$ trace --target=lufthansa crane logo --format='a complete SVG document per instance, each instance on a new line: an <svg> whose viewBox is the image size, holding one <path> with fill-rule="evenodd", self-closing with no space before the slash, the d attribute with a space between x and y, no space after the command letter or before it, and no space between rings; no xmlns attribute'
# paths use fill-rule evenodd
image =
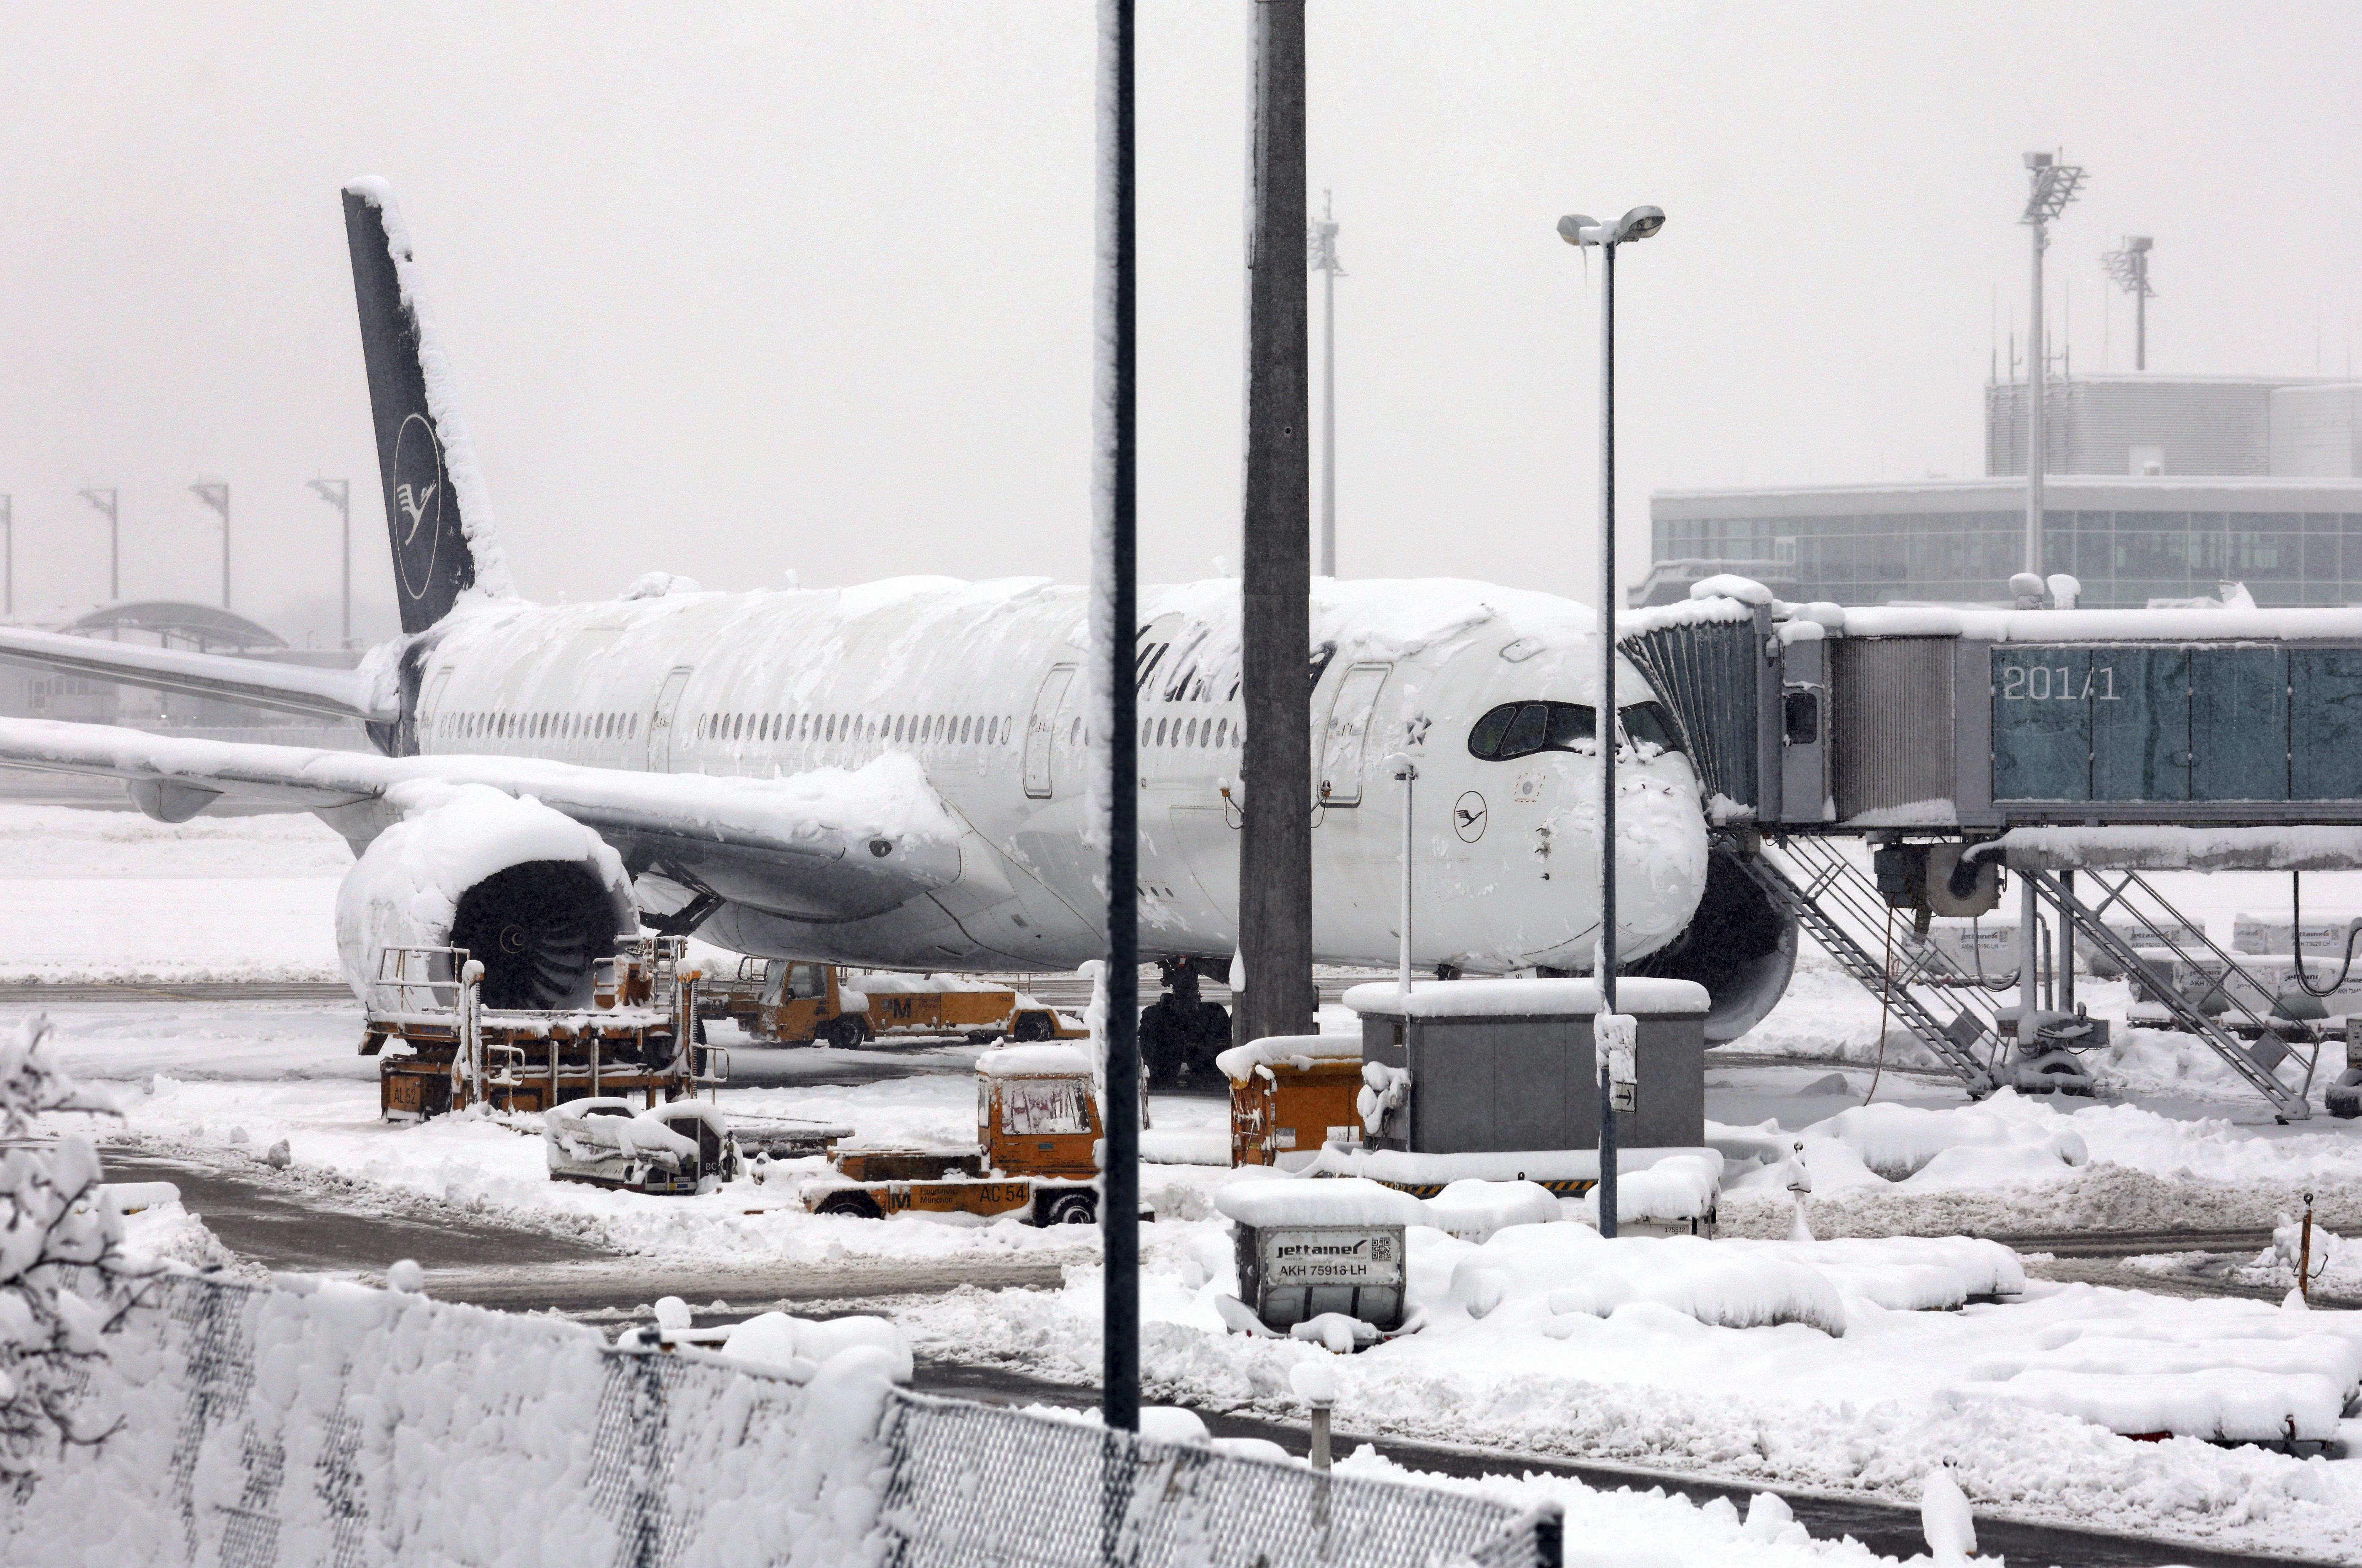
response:
<svg viewBox="0 0 2362 1568"><path fill-rule="evenodd" d="M401 516L395 527L395 553L403 592L413 601L422 600L434 591L447 479L436 434L425 415L414 413L405 419L398 433L393 462L392 494Z"/></svg>
<svg viewBox="0 0 2362 1568"><path fill-rule="evenodd" d="M1479 840L1485 833L1487 818L1486 802L1479 791L1470 790L1462 793L1452 808L1452 825L1461 841L1472 844Z"/></svg>

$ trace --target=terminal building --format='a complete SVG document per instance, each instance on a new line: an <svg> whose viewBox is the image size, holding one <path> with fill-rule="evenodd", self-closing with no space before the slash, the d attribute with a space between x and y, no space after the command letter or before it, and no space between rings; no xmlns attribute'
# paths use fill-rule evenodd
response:
<svg viewBox="0 0 2362 1568"><path fill-rule="evenodd" d="M2081 581L2084 606L2140 608L2160 600L2205 601L2235 581L2262 607L2362 605L2362 383L2143 373L2068 378L2046 386L2045 573L2070 572ZM1663 604L1685 598L1690 583L1727 571L1762 580L1782 600L1868 605L1898 602L2007 604L2007 580L2023 567L2026 386L2006 381L1987 386L1984 479L1866 485L1656 492L1651 498L1651 571L1629 597L1634 604Z"/></svg>

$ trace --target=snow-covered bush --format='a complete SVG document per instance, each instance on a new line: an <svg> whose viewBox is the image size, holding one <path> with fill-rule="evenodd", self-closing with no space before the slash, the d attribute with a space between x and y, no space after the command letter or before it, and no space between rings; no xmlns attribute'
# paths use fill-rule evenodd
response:
<svg viewBox="0 0 2362 1568"><path fill-rule="evenodd" d="M40 1119L57 1113L116 1114L112 1106L54 1066L42 1048L50 1022L36 1015L0 1039L0 1478L24 1477L49 1443L96 1443L113 1428L77 1408L85 1364L105 1354L104 1341L131 1309L143 1272L126 1262L120 1215L100 1197L100 1162L91 1140L75 1132L47 1138Z"/></svg>

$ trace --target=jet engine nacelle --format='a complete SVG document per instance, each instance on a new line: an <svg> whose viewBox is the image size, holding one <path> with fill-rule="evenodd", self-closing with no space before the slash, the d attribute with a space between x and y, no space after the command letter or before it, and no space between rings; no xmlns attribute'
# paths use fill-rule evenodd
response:
<svg viewBox="0 0 2362 1568"><path fill-rule="evenodd" d="M336 910L339 956L348 980L366 1003L385 951L402 947L460 947L484 965L482 1001L496 1009L565 1009L590 1004L594 965L639 928L628 877L617 854L596 833L532 799L513 797L485 785L398 785L387 799L403 815L372 841L342 883Z"/></svg>
<svg viewBox="0 0 2362 1568"><path fill-rule="evenodd" d="M1716 843L1709 851L1705 888L1690 922L1672 943L1627 966L1630 974L1692 980L1706 988L1711 1001L1703 1032L1709 1045L1737 1039L1766 1016L1781 999L1792 977L1796 957L1797 928L1738 862L1734 852Z"/></svg>

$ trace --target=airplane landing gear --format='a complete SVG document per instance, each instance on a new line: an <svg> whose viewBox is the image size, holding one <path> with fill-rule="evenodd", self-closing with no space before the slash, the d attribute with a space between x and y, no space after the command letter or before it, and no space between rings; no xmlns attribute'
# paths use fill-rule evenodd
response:
<svg viewBox="0 0 2362 1568"><path fill-rule="evenodd" d="M1159 972L1164 993L1140 1014L1139 1037L1142 1062L1152 1088L1177 1088L1185 1075L1199 1083L1219 1072L1214 1058L1231 1044L1231 1020L1226 1009L1200 999L1200 974L1218 973L1219 961L1182 957L1159 960Z"/></svg>

